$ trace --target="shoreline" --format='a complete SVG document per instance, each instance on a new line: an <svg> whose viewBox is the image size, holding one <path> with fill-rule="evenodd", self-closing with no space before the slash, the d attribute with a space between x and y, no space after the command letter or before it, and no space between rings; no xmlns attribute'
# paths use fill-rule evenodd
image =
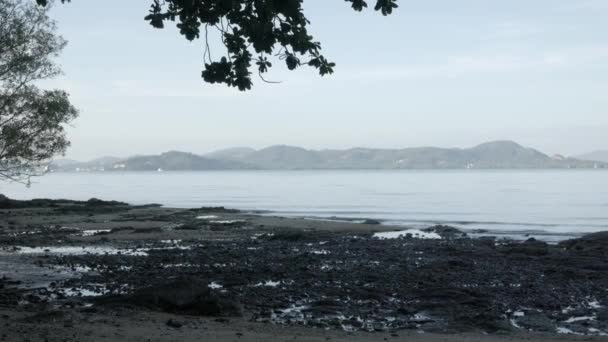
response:
<svg viewBox="0 0 608 342"><path fill-rule="evenodd" d="M324 222L365 223L365 221L373 221L377 224L391 230L422 229L438 225L445 225L454 227L468 234L472 237L488 237L493 236L510 240L524 241L530 237L551 243L556 243L564 240L581 237L585 235L608 230L608 226L601 224L592 224L584 223L585 229L575 229L581 225L573 223L562 224L558 223L519 222L515 221L491 221L413 219L403 218L399 219L391 218L374 213L360 212L336 212L328 211L326 216L318 211L306 211L296 212L272 209L246 208L236 206L233 210L237 210L243 214L271 217L281 217L286 219L305 220ZM187 210L193 208L192 206L182 206L155 204L160 207L172 210ZM28 197L17 200L25 202L39 200L46 200L45 197L32 199ZM138 203L124 203L134 207L150 205L145 202ZM556 232L550 228L559 228ZM60 199L68 202L74 200ZM390 216L390 212L384 213ZM570 227L568 231L565 227Z"/></svg>
<svg viewBox="0 0 608 342"><path fill-rule="evenodd" d="M363 224L366 222L377 222L372 224L384 228L377 231L404 231L410 229L422 229L437 226L451 226L467 234L471 237L495 237L499 239L522 241L532 238L550 243L555 243L570 239L579 238L585 235L608 230L608 228L582 232L552 232L547 230L537 229L516 230L500 229L465 228L472 223L462 223L447 221L417 221L416 225L384 223L395 221L380 218L366 217L342 217L330 216L328 217L300 215L294 215L280 216L281 212L266 210L242 210L242 212L255 215L300 220L308 220L316 222L339 222L357 224ZM553 224L529 224L517 223L518 225L549 226L557 226ZM496 222L471 222L482 226L484 223L491 224L496 224ZM510 223L505 222L499 224L509 225Z"/></svg>
<svg viewBox="0 0 608 342"><path fill-rule="evenodd" d="M131 206L118 202L47 201L20 208L0 209L0 304L9 342L23 335L55 338L76 334L83 340L102 341L104 334L120 340L146 340L150 329L163 331L157 340L195 340L203 336L220 341L297 337L301 340L398 340L437 341L456 336L463 341L514 341L528 338L543 341L598 340L608 331L608 282L605 234L548 244L538 240L521 241L468 236L451 227L440 226L421 232L434 238L412 235L394 239L374 238L374 233L405 230L397 226L292 218L220 208L177 209L154 206Z"/></svg>

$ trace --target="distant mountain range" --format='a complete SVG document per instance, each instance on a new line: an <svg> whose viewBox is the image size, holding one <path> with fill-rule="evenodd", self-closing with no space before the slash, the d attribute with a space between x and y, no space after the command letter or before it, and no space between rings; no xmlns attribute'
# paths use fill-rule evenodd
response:
<svg viewBox="0 0 608 342"><path fill-rule="evenodd" d="M201 170L247 169L255 168L235 161L210 158L190 153L174 151L170 151L157 155L136 156L125 158L105 157L86 162L78 162L62 159L51 163L50 169L57 172L68 171L84 172L91 171L153 171Z"/></svg>
<svg viewBox="0 0 608 342"><path fill-rule="evenodd" d="M279 170L310 169L521 169L530 168L534 169L555 168L608 168L608 158L602 160L602 155L594 154L577 158L568 158L560 155L550 156L531 148L524 147L512 141L493 141L470 148L447 148L425 147L397 149L385 149L355 148L343 150L309 150L298 147L279 145L258 150L250 148L231 148L203 155L174 151L166 152L159 155L136 156L127 158L105 157L86 162L79 162L71 160L57 160L51 164L51 170L56 172L67 171L150 171L254 169Z"/></svg>

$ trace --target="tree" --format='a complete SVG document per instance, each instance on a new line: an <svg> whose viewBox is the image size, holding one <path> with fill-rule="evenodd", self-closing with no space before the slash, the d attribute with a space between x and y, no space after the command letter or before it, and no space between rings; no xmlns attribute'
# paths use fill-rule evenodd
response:
<svg viewBox="0 0 608 342"><path fill-rule="evenodd" d="M293 70L303 65L309 66L317 69L321 76L333 73L335 63L328 61L321 53L321 45L308 32L309 21L304 15L302 6L303 0L153 0L149 14L144 18L155 28L163 28L166 21L177 22L177 27L185 38L191 41L203 36L205 40L205 49L203 56L205 66L201 76L208 83L223 83L243 91L252 88L252 68L264 80L263 75L273 66L269 57L275 57L284 62L289 70ZM217 61L212 60L209 50L209 30L218 30L227 53ZM396 0L377 0L374 9L388 16L397 7ZM353 10L360 11L368 6L365 0L344 0L351 3ZM47 0L35 0L41 5L46 5Z"/></svg>
<svg viewBox="0 0 608 342"><path fill-rule="evenodd" d="M55 34L55 24L47 15L47 10L27 1L17 0L0 0L0 179L28 182L31 176L41 174L52 157L64 153L69 144L66 138L64 126L75 118L78 112L71 104L65 91L57 90L41 90L34 83L59 75L61 71L52 60L67 45L63 39Z"/></svg>

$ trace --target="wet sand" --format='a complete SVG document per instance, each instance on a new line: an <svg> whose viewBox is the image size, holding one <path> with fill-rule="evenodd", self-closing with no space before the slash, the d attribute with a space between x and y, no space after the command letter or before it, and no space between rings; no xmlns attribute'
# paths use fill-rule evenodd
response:
<svg viewBox="0 0 608 342"><path fill-rule="evenodd" d="M348 333L336 330L326 330L294 326L281 326L247 322L243 319L232 319L226 322L218 322L212 319L144 311L113 310L108 313L97 312L93 313L81 313L73 311L58 313L54 312L36 316L29 311L0 310L0 323L3 328L0 334L0 340L13 342L34 341L169 341L197 342L202 341L235 342L239 341L254 342L279 341L309 341L313 342L332 341L374 342L380 341L453 342L501 342L524 341L556 342L577 341L606 341L601 337L541 334L537 333L519 333L496 335L490 335L479 333L463 333L445 334L421 333L409 331L362 333ZM183 324L179 329L167 326L168 320L175 320Z"/></svg>

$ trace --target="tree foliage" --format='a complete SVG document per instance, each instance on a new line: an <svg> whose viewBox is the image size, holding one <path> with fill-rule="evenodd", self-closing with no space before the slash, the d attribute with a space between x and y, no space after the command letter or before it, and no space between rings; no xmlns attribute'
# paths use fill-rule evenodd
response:
<svg viewBox="0 0 608 342"><path fill-rule="evenodd" d="M64 125L77 117L77 111L70 103L66 92L59 90L41 90L34 84L38 81L51 78L59 74L60 70L52 60L62 50L66 43L63 39L55 34L55 23L48 18L45 9L27 1L15 0L0 0L0 179L8 179L18 181L29 181L29 177L40 173L53 155L64 153L69 144L65 135Z"/></svg>
<svg viewBox="0 0 608 342"><path fill-rule="evenodd" d="M304 14L302 6L304 0L153 0L149 13L145 18L153 27L161 29L168 22L174 22L182 35L190 41L203 37L205 41L203 80L210 83L221 83L246 91L252 87L252 71L257 72L263 81L263 76L273 65L271 59L276 57L283 62L290 71L305 65L315 68L321 76L333 73L335 64L326 59L321 53L321 45L308 31L309 21ZM215 61L210 58L208 38L210 30L218 30L226 50L224 56ZM396 0L376 0L374 9L388 16L397 6ZM346 0L355 11L361 11L369 6L365 0ZM40 4L45 5L48 0L36 0Z"/></svg>

